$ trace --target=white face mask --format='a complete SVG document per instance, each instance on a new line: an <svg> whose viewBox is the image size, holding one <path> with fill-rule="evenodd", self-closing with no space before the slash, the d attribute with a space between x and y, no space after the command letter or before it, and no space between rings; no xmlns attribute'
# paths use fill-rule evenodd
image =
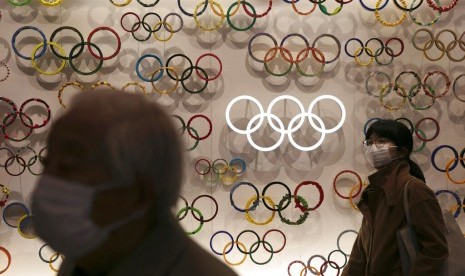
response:
<svg viewBox="0 0 465 276"><path fill-rule="evenodd" d="M390 149L390 148L394 148L397 147L389 143L384 143L386 144L378 145L374 144L365 149L365 157L368 162L375 168L379 168L384 166L390 163L394 160L398 159L399 158L395 156L391 156Z"/></svg>
<svg viewBox="0 0 465 276"><path fill-rule="evenodd" d="M67 257L75 259L81 257L90 252L96 249L107 240L111 232L144 214L146 210L140 210L127 217L103 227L96 225L91 217L95 195L99 192L120 186L114 182L110 182L104 183L95 187L49 175L43 175L39 180L33 193L32 212L34 216L34 224L35 230L40 237L58 252L62 253Z"/></svg>

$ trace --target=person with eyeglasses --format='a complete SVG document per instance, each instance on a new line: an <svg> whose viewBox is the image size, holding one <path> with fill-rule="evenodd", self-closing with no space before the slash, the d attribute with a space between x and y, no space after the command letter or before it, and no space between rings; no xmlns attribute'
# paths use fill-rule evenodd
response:
<svg viewBox="0 0 465 276"><path fill-rule="evenodd" d="M409 275L440 275L444 262L448 256L448 249L444 231L445 227L440 207L434 193L425 183L425 178L421 169L410 157L413 147L413 141L412 134L405 125L398 121L380 119L371 124L366 133L366 138L362 146L366 159L376 171L368 177L370 183L363 192L357 205L363 216L362 224L352 249L349 260L342 273L343 276L380 275L386 276ZM416 260L408 273L402 270L397 238L397 231L407 225L404 209L403 197L404 187L408 181L408 199L412 223L418 238L419 250Z"/></svg>

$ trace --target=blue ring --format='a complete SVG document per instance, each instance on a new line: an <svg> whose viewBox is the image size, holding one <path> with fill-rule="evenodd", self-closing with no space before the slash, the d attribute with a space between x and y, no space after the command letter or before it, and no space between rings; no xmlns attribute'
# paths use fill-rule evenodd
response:
<svg viewBox="0 0 465 276"><path fill-rule="evenodd" d="M230 192L230 200L231 204L237 211L245 213L246 212L255 210L257 206L258 206L260 201L260 196L257 188L256 186L249 182L240 182L233 186ZM241 209L236 206L233 200L233 195L235 190L242 185L246 185L250 186L255 190L256 194L256 199L253 203L251 207L248 209Z"/></svg>
<svg viewBox="0 0 465 276"><path fill-rule="evenodd" d="M5 223L9 226L13 228L17 228L18 227L17 225L15 226L8 223L5 216L5 213L8 208L13 205L18 205L23 208L26 212L27 215L30 215L31 213L30 211L24 203L18 202L12 202L4 207L3 212L3 219Z"/></svg>
<svg viewBox="0 0 465 276"><path fill-rule="evenodd" d="M231 252L231 251L234 247L234 239L230 233L226 231L222 230L215 232L212 236L210 240L210 249L216 254L221 256L223 255L222 251L221 253L214 250L213 247L212 242L214 237L218 234L222 233L226 234L230 237L231 241L231 245L230 249L225 252L225 254L227 254Z"/></svg>
<svg viewBox="0 0 465 276"><path fill-rule="evenodd" d="M41 57L45 54L47 46L47 40L45 35L41 30L36 27L32 26L25 26L21 27L13 34L11 44L12 42L12 48L16 55L26 60L32 60L32 58L31 57L27 57L23 55L17 50L15 46L16 42L16 39L20 32L24 30L29 29L37 31L41 36L43 40L44 45L40 53L35 55L35 59L37 59Z"/></svg>
<svg viewBox="0 0 465 276"><path fill-rule="evenodd" d="M141 72L139 71L139 67L141 62L144 58L151 57L155 58L159 63L161 67L163 67L163 63L161 59L156 55L152 54L147 54L142 56L137 60L136 67L136 72L139 78L142 80L146 82L153 82L158 80L162 77L164 70L165 69L161 69L157 76L152 79L148 79L142 76Z"/></svg>
<svg viewBox="0 0 465 276"><path fill-rule="evenodd" d="M375 8L371 8L367 6L363 3L363 0L360 0L360 2L363 8L364 8L369 11L375 12L376 9ZM390 0L386 0L386 1L382 6L378 8L378 11L383 10L381 9L385 8L389 1Z"/></svg>
<svg viewBox="0 0 465 276"><path fill-rule="evenodd" d="M240 158L235 158L231 160L230 159L229 166L232 167L234 162L236 162L240 163L240 164L242 168L243 169L239 172L237 172L235 173L239 175L242 174L246 171L246 165L245 161Z"/></svg>
<svg viewBox="0 0 465 276"><path fill-rule="evenodd" d="M383 119L379 118L375 117L376 118L372 118L370 119L365 123L363 131L364 131L364 135L366 136L367 132L368 124L373 121L381 120Z"/></svg>
<svg viewBox="0 0 465 276"><path fill-rule="evenodd" d="M347 40L344 47L344 50L347 56L354 58L355 58L355 56L350 54L347 49L348 43L353 40L354 40L360 43L361 47L359 48L363 48L364 46L363 42L360 39L356 38L352 38L348 40ZM363 52L364 51L359 51L361 52L356 56L359 57Z"/></svg>
<svg viewBox="0 0 465 276"><path fill-rule="evenodd" d="M454 153L455 161L451 167L450 166L449 171L452 171L458 164L459 160L458 159L459 155L456 149L449 145L441 145L434 149L434 150L431 155L431 162L434 168L439 171L442 172L446 172L446 169L442 169L437 166L435 162L435 158L438 151L444 148L448 148L449 149Z"/></svg>
<svg viewBox="0 0 465 276"><path fill-rule="evenodd" d="M453 195L456 200L457 204L459 207L454 214L454 218L457 218L460 213L461 209L461 200L458 194L452 191L448 190L439 190L435 192L435 196L437 197L439 195L443 193L448 193L452 195Z"/></svg>

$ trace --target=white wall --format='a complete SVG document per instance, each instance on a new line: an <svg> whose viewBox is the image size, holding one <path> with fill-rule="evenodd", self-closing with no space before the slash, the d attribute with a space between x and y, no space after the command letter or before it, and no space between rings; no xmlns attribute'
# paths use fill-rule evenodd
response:
<svg viewBox="0 0 465 276"><path fill-rule="evenodd" d="M34 0L30 6L13 8L4 0L0 4L3 16L0 20L0 61L6 62L11 71L8 79L0 84L1 96L12 99L17 105L34 96L49 102L54 117L63 112L56 96L61 85L69 81L78 81L88 88L97 81L109 81L116 89L131 81L139 81L134 69L137 59L144 54L151 53L159 55L164 61L174 53L184 53L194 60L200 55L211 51L221 58L223 66L222 77L209 83L207 91L202 94L189 95L180 88L172 95L148 95L153 99L187 120L192 115L202 113L213 119L213 132L209 138L200 142L198 148L188 154L192 160L202 157L209 159L241 157L247 164L247 172L239 179L254 183L260 191L270 181L283 181L293 190L301 182L307 180L317 181L323 186L325 195L323 204L315 211L311 212L307 221L300 226L291 226L281 223L277 214L273 221L265 226L252 225L238 212L231 207L229 197L230 185L208 185L188 166L183 194L190 202L200 194L212 194L220 204L218 216L193 237L208 250L210 237L218 230L228 230L235 238L242 230L253 229L260 235L273 228L281 229L287 236L286 248L264 266L255 265L249 258L241 265L233 268L241 275L285 275L289 264L295 260L305 261L314 254L327 255L336 248L336 238L345 229L358 229L362 216L350 208L348 201L337 198L331 186L337 173L345 169L356 170L364 179L370 170L359 149L364 138L362 129L367 119L374 117L392 118L409 117L414 123L424 117L434 117L440 122L441 129L438 138L428 143L423 151L414 155L427 177L427 184L434 189L448 189L459 192L463 201L465 189L448 181L444 174L435 170L430 163L431 152L440 144L450 144L460 152L465 145L464 103L457 100L451 91L426 111L416 111L407 105L399 111L389 112L365 92L365 81L371 71L382 71L390 75L392 80L403 70L414 70L422 77L433 68L443 70L452 81L465 70L463 64L451 62L445 57L437 62L428 61L411 43L412 34L420 28L408 18L398 27L386 28L376 21L374 14L363 9L357 0L345 5L340 13L330 17L322 14L318 8L310 16L301 16L293 12L290 4L275 0L268 16L258 19L251 31L238 32L231 29L226 22L219 31L206 32L199 29L192 18L183 15L184 28L165 44L151 39L147 42L137 42L119 26L120 15L132 10L141 16L148 11L155 11L163 16L172 11L179 12L176 1L163 0L153 9L141 7L136 1L123 8L117 8L108 1L65 1L61 6L46 8ZM227 105L235 96L252 95L266 107L273 98L284 94L294 95L306 106L319 95L328 94L335 95L343 101L347 110L347 119L341 130L327 136L322 146L311 152L301 152L293 148L285 138L283 145L273 152L258 152L249 145L245 136L236 134L228 129L224 113ZM394 36L401 38L405 45L404 53L387 66L360 67L342 51L338 61L328 66L319 78L302 78L294 71L286 77L273 77L268 75L261 65L250 59L247 53L247 42L256 32L269 32L279 41L287 34L295 32L306 36L311 43L319 34L328 33L337 36L343 46L348 39L355 36L365 41L373 36L385 40ZM37 74L28 62L17 58L11 48L11 36L22 25L33 25L38 27L49 37L58 26L70 25L80 30L85 38L92 29L101 26L111 26L121 35L122 49L116 58L105 62L102 71L92 76L79 76L68 67L60 75L46 76ZM12 265L4 275L53 275L50 267L39 259L38 254L42 241L25 239L2 221L0 225L0 245L8 249L12 256ZM13 178L0 169L1 182L12 190L11 198L22 200L29 204L36 177L27 173ZM444 29L452 29L460 35L465 29L465 5L461 0L455 9L443 14L437 23L430 28L435 34ZM335 104L323 101L316 109L327 125L335 125L341 115ZM233 118L238 125L245 127L248 121L257 111L253 104L240 103L235 107ZM36 130L30 141L19 143L0 140L3 145L15 148L28 145L38 150L43 147L47 130ZM285 124L297 113L295 105L288 101L277 105L273 112L282 118ZM21 53L29 54L37 40L26 38L36 34L29 32L21 37ZM306 128L294 135L307 138L298 141L309 143L320 136ZM110 53L115 46L114 41L95 35L105 53ZM250 198L249 189L239 189L234 198L236 203L243 204ZM299 193L312 204L317 200L315 190L303 187ZM213 206L202 200L196 205L208 218ZM264 128L260 134L262 141L276 139L276 133ZM336 49L326 40L320 42L327 47L322 51L332 57ZM354 235L348 235L342 241L342 248L349 251ZM252 1L258 12L264 11L269 1ZM438 154L438 165L445 161L451 154L446 149ZM269 212L261 208L253 216L262 220L268 218ZM338 181L342 192L349 193L350 180ZM186 218L181 224L188 230L197 224L192 218ZM453 173L457 179L465 178L465 170L459 166ZM390 2L387 18L395 19L398 13ZM233 22L250 22L241 10ZM265 260L269 255L262 248L255 257L259 261ZM261 38L259 56L264 54L268 40ZM184 7L193 9L198 1L181 1ZM204 61L205 68L210 63L213 71L217 70L216 61L212 59ZM290 218L298 218L299 213L288 208L285 212ZM40 65L54 69L55 61L49 59ZM269 191L276 201L280 199L279 189ZM280 236L271 236L270 241L278 248ZM235 250L230 257L232 261L238 260L242 255ZM234 1L219 1L226 11ZM66 102L75 91L67 89L63 97ZM433 134L433 124L425 125L427 135ZM431 14L425 5L421 13L428 19ZM457 219L464 230L465 219L462 213ZM250 246L253 237L244 235L243 241ZM308 11L308 5L300 1L297 7ZM5 266L4 256L0 251L0 269ZM220 238L215 241L217 251L224 240ZM302 44L297 38L289 40L289 44ZM333 1L327 4L330 11L336 6ZM442 204L448 205L448 197L440 199ZM299 46L289 46L295 54ZM206 129L199 121L199 132ZM464 55L461 51L453 50L457 56ZM460 83L462 96L465 78ZM292 275L300 275L295 266ZM162 86L171 84L164 78ZM0 79L4 72L0 66ZM69 52L70 43L64 47ZM451 41L445 34L444 41Z"/></svg>

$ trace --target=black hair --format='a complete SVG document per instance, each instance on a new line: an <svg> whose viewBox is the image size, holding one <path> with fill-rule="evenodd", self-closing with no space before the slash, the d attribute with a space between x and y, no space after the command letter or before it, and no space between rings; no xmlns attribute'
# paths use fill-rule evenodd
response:
<svg viewBox="0 0 465 276"><path fill-rule="evenodd" d="M379 119L370 125L366 133L365 138L369 139L373 133L378 137L387 139L392 142L398 147L405 148L408 152L405 158L408 160L410 167L410 174L421 180L425 182L425 178L423 173L419 166L415 162L410 159L410 155L413 149L413 140L411 132L406 125L400 122L394 120L384 119Z"/></svg>

